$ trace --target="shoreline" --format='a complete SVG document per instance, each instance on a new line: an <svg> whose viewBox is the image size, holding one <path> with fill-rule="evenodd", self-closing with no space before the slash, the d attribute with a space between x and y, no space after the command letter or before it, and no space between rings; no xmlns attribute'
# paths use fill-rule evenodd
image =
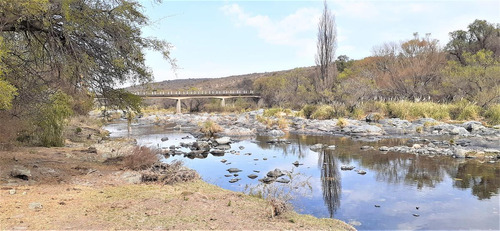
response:
<svg viewBox="0 0 500 231"><path fill-rule="evenodd" d="M233 192L205 182L200 179L171 185L164 185L160 183L142 183L141 178L142 172L128 170L116 163L107 160L124 155L137 145L125 139L98 139L82 143L68 142L66 147L56 148L28 147L20 147L10 151L0 151L0 180L2 199L0 207L0 221L2 229L320 229L355 230L353 227L338 219L317 218L310 215L299 214L292 210L277 216L272 215L273 206L266 200L237 192ZM26 175L26 180L12 176L14 170ZM82 138L88 134L81 134Z"/></svg>
<svg viewBox="0 0 500 231"><path fill-rule="evenodd" d="M210 120L222 127L222 132L216 133L217 136L225 136L237 138L253 137L259 135L269 136L278 138L283 136L287 133L305 135L338 136L348 137L354 140L376 143L369 148L377 149L382 152L389 151L419 155L433 156L437 155L458 158L470 158L483 157L491 161L500 161L500 126L489 127L483 126L479 121L470 121L454 123L448 123L435 120L431 118L424 118L411 121L394 118L371 121L367 118L363 120L342 119L322 120L316 120L284 115L276 117L269 117L264 119L265 124L270 120L271 126L261 123L264 110L260 110L236 114L210 114L206 113L194 114L181 114L153 113L138 119L137 124L142 125L151 125L177 127L190 127L192 134L196 137L203 137L203 133L199 132L200 122ZM408 139L408 144L401 146L388 147L382 146L377 146L376 142L383 139ZM285 119L288 125L281 128L277 125L277 121Z"/></svg>

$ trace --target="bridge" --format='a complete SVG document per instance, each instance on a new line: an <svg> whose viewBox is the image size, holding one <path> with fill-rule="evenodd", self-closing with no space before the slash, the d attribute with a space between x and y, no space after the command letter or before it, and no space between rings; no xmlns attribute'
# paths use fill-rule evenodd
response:
<svg viewBox="0 0 500 231"><path fill-rule="evenodd" d="M173 99L177 100L176 113L181 113L181 99L206 98L214 98L221 99L221 106L225 108L225 99L234 98L260 98L260 96L256 94L252 91L244 90L222 90L212 91L209 90L205 91L163 91L141 92L130 92L143 98L162 98Z"/></svg>

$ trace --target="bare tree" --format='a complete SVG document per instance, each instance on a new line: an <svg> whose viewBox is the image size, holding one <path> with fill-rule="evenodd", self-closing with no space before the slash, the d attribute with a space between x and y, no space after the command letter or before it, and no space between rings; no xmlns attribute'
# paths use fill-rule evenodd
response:
<svg viewBox="0 0 500 231"><path fill-rule="evenodd" d="M322 15L318 24L317 45L317 53L315 59L316 65L318 66L319 70L315 83L316 91L321 93L327 90L331 90L334 85L336 74L335 60L336 42L337 34L336 29L335 18L328 8L326 1L324 1L324 7Z"/></svg>

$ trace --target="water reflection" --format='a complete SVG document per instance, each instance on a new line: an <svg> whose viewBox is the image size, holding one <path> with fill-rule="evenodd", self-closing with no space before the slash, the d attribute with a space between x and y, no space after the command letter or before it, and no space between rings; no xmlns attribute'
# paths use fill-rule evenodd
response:
<svg viewBox="0 0 500 231"><path fill-rule="evenodd" d="M472 194L476 196L480 200L486 199L490 199L493 195L497 195L500 187L500 169L498 165L492 164L483 164L476 161L467 161L459 164L454 168L449 169L449 174L454 177L454 181L453 186L459 188L463 189L472 188Z"/></svg>
<svg viewBox="0 0 500 231"><path fill-rule="evenodd" d="M318 166L321 170L321 181L323 194L323 198L326 205L331 218L333 218L336 211L340 206L341 188L341 176L339 173L339 168L337 158L334 157L334 150L324 150L319 153Z"/></svg>
<svg viewBox="0 0 500 231"><path fill-rule="evenodd" d="M292 203L300 212L322 217L333 217L346 221L355 220L363 224L355 228L363 229L500 229L499 214L500 163L484 163L474 160L459 160L447 157L432 157L395 153L383 153L377 150L380 145L388 146L405 145L407 141L402 139L384 140L373 142L362 142L343 137L290 135L282 138L285 142L268 143L276 138L260 136L251 141L247 140L231 144L231 149L240 152L239 146L245 146L240 155L225 152L224 157L209 155L204 159L188 159L181 156L173 156L168 159L183 159L187 166L198 171L204 180L230 190L243 191L246 185L252 186L258 184L257 180L243 177L250 174L257 174L261 179L269 171L277 168L290 171L311 180L312 191L304 196L300 188L291 187L292 192L298 194L298 199ZM188 141L182 139L186 134L177 134L146 127L142 128L136 127L131 131L140 144L167 148L176 143ZM228 183L228 178L224 177L229 167L236 167L242 169L241 180L236 183ZM311 151L310 146L319 143L336 146L336 150ZM352 171L340 171L340 165L352 165L367 172L365 176ZM126 127L116 127L115 131L126 135ZM374 150L360 150L363 145L375 146ZM159 140L167 135L170 140L163 142ZM302 164L295 167L292 163L298 160ZM420 217L414 217L412 213L418 213ZM222 158L228 163L221 163Z"/></svg>

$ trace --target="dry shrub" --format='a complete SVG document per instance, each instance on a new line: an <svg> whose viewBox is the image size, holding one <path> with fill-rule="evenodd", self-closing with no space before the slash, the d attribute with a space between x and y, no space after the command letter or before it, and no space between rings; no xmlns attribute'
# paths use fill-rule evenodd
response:
<svg viewBox="0 0 500 231"><path fill-rule="evenodd" d="M180 182L186 182L200 178L197 172L188 168L184 167L182 161L174 161L170 164L162 163L157 163L153 165L149 170L143 171L142 176L142 182L157 182L165 184L169 184L171 185Z"/></svg>
<svg viewBox="0 0 500 231"><path fill-rule="evenodd" d="M215 122L211 120L207 120L201 124L200 125L201 128L200 129L201 132L208 136L212 136L217 133L223 131L223 128Z"/></svg>
<svg viewBox="0 0 500 231"><path fill-rule="evenodd" d="M292 209L291 205L288 203L282 200L275 198L271 198L267 200L271 208L271 217L279 216Z"/></svg>
<svg viewBox="0 0 500 231"><path fill-rule="evenodd" d="M129 169L136 170L144 170L149 168L155 163L158 161L157 152L147 147L141 146L143 147L135 147L132 152L132 154L124 157L123 159L123 163L124 167Z"/></svg>

